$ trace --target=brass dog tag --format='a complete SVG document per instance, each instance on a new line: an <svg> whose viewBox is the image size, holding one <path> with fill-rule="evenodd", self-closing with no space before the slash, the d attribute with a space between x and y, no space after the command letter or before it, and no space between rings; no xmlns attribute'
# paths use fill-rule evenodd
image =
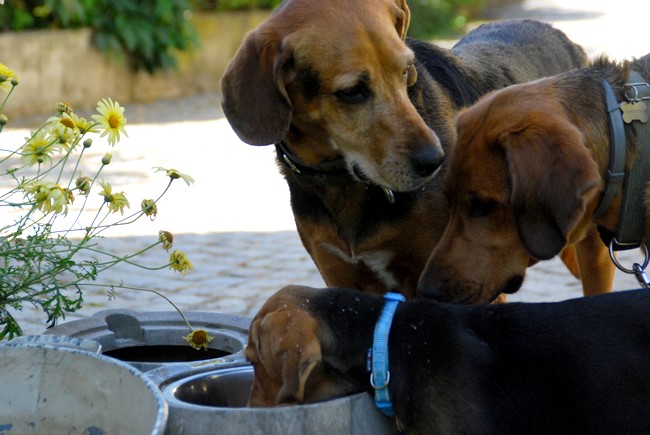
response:
<svg viewBox="0 0 650 435"><path fill-rule="evenodd" d="M648 120L647 108L644 101L636 101L632 102L621 102L621 109L623 113L623 119L626 123L630 123L634 121L639 121L645 124Z"/></svg>

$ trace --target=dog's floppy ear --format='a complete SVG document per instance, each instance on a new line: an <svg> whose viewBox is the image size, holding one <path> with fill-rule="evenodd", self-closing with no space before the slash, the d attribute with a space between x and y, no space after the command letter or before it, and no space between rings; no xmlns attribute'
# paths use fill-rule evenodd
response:
<svg viewBox="0 0 650 435"><path fill-rule="evenodd" d="M321 348L320 344L314 335L313 339L309 340L297 349L288 350L285 358L283 362L283 384L276 399L276 403L280 404L287 403L300 403L304 400L305 394L305 387L308 379L313 370L322 359Z"/></svg>
<svg viewBox="0 0 650 435"><path fill-rule="evenodd" d="M511 202L517 222L518 229L524 245L532 256L539 259L548 259L558 254L567 242L567 236L584 214L587 204L597 193L600 182L598 168L589 151L584 144L583 136L577 128L562 117L545 114L548 119L537 125L529 126L519 131L505 134L501 139L501 143L504 148L511 182Z"/></svg>
<svg viewBox="0 0 650 435"><path fill-rule="evenodd" d="M395 4L397 7L395 14L396 20L395 24L397 31L403 41L406 39L407 34L410 22L410 10L407 4L407 0L395 0Z"/></svg>
<svg viewBox="0 0 650 435"><path fill-rule="evenodd" d="M317 333L319 325L315 319L305 312L293 307L291 309L275 311L267 314L260 320L256 319L254 326L254 336L252 342L254 349L247 349L247 355L250 359L263 365L263 373L258 374L256 369L256 377L260 376L268 378L265 383L269 385L274 384L280 387L275 391L259 391L261 395L270 394L276 394L274 400L275 404L301 403L305 396L305 387L312 371L322 359L321 348ZM256 379L262 382L266 379Z"/></svg>
<svg viewBox="0 0 650 435"><path fill-rule="evenodd" d="M284 76L285 68L291 57L290 51L284 48L278 36L261 28L249 33L227 68L221 82L222 92L222 108L232 127L242 141L252 145L266 145L276 143L283 139L289 129L292 113L292 106L285 90Z"/></svg>

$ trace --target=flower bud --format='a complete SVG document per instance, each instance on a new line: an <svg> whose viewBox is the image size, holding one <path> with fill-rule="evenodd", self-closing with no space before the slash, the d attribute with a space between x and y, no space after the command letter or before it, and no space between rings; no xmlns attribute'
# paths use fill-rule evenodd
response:
<svg viewBox="0 0 650 435"><path fill-rule="evenodd" d="M78 190L84 195L88 195L92 182L90 178L85 176L81 176L76 179L75 185Z"/></svg>
<svg viewBox="0 0 650 435"><path fill-rule="evenodd" d="M103 165L107 165L110 164L112 158L112 154L110 153L106 153L103 157L101 161Z"/></svg>
<svg viewBox="0 0 650 435"><path fill-rule="evenodd" d="M56 110L61 113L65 113L69 114L73 113L73 111L69 104L62 102L58 102L55 107L56 107Z"/></svg>

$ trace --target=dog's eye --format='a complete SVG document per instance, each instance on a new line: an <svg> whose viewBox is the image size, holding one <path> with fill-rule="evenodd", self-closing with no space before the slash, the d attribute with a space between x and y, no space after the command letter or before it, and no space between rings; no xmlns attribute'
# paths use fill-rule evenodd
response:
<svg viewBox="0 0 650 435"><path fill-rule="evenodd" d="M493 201L483 200L477 198L471 199L470 206L469 215L474 218L479 218L484 217L488 215L493 211L497 204Z"/></svg>
<svg viewBox="0 0 650 435"><path fill-rule="evenodd" d="M335 93L336 97L341 101L347 104L359 104L364 102L368 99L370 95L370 91L365 82L360 82L354 86L346 88L340 90Z"/></svg>
<svg viewBox="0 0 650 435"><path fill-rule="evenodd" d="M414 85L417 81L417 70L414 64L410 64L404 72L404 78L407 84L407 87L410 87Z"/></svg>

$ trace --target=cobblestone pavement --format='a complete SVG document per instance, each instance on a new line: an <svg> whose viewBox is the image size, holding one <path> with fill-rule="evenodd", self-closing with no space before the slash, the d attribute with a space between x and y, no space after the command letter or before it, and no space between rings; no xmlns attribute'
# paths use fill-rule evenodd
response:
<svg viewBox="0 0 650 435"><path fill-rule="evenodd" d="M209 311L252 316L269 296L283 286L290 283L323 286L323 282L298 238L289 205L288 190L275 165L272 147L247 147L237 139L219 110L219 95L204 95L176 101L164 101L146 105L129 105L126 109L128 138L124 139L113 152L115 157L104 176L119 190L125 190L134 207L144 198L155 197L167 181L163 174L154 174L150 168L158 166L177 169L194 177L197 183L189 187L180 182L175 184L160 205L159 217L153 222L144 219L136 224L118 228L100 241L104 248L119 255L143 248L157 239L158 229L168 230L175 235L175 247L187 253L195 268L183 278L171 271L144 272L129 266L120 266L106 272L101 282L122 282L132 286L152 288L162 292L184 310ZM618 59L640 56L650 51L650 43L638 27L630 26L630 22L643 15L639 7L650 13L650 6L637 0L539 0L499 10L492 18L528 17L549 21L587 49L590 56L605 53ZM510 301L554 301L581 296L580 283L570 276L559 260L550 260L530 268L523 287ZM122 308L137 310L171 310L171 306L156 294L122 290L118 291L114 300L108 300L105 290L91 290L85 293L85 306L79 312L68 315L67 320L88 316L101 309ZM27 333L43 332L45 318L41 313L28 307L17 315ZM23 129L6 129L0 140L3 148L19 142L28 132ZM141 256L142 263L153 265L165 264L168 254L158 248ZM618 272L615 287L619 290L637 287L635 278ZM624 261L640 261L636 252L623 254ZM18 125L35 127L26 120L18 120ZM97 150L98 158L107 150Z"/></svg>

